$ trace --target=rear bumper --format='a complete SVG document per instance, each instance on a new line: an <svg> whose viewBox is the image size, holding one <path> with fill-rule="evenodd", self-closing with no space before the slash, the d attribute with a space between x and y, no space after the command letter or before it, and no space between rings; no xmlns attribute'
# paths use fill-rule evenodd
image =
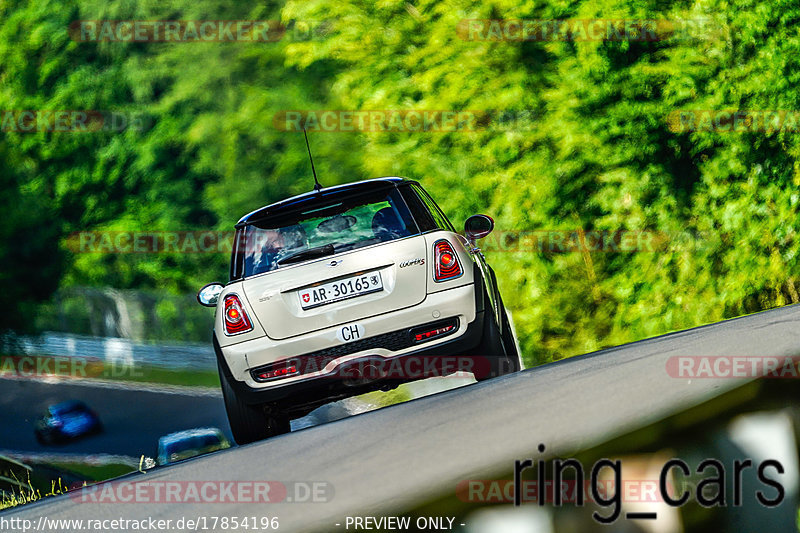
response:
<svg viewBox="0 0 800 533"><path fill-rule="evenodd" d="M384 369L415 369L428 368L435 369L433 375L445 375L462 370L470 372L475 368L475 358L471 356L482 341L484 326L484 310L475 313L475 320L465 326L458 337L448 337L435 344L422 346L398 355L385 357L366 351L336 362L332 367L308 377L270 383L265 386L252 386L252 378L248 382L231 379L228 368L221 366L238 396L247 404L267 404L288 414L305 413L316 406L339 399L424 378L431 375L405 375L390 371L387 377L377 377L359 384L355 374L347 369L352 368L362 369L374 362L379 361ZM214 346L218 358L222 359L222 354L215 337Z"/></svg>
<svg viewBox="0 0 800 533"><path fill-rule="evenodd" d="M470 367L460 364L458 357L472 353L482 340L484 327L483 285L479 282L431 294L420 305L359 321L368 332L376 332L376 336L389 334L439 320L457 318L459 326L456 332L442 338L394 351L383 347L372 347L330 359L318 371L262 383L254 380L249 370L283 360L297 358L322 350L349 346L334 340L337 327L286 342L257 339L222 348L214 337L215 351L229 382L242 400L251 404L272 404L283 411L307 411L306 407L425 377L418 374L421 367L430 368L431 358L444 362L445 367L436 370L442 375L461 370L470 371ZM401 373L390 371L387 376L377 375L363 384L355 383L347 369L357 365L361 368L371 360L383 369L401 369ZM403 369L416 369L409 375L403 375ZM365 341L374 335L367 335Z"/></svg>
<svg viewBox="0 0 800 533"><path fill-rule="evenodd" d="M338 339L338 333L343 324L282 340L275 340L265 336L226 346L221 348L224 359L235 380L242 381L254 388L272 387L275 383L256 383L249 374L251 369L292 358L335 348L345 348L351 345ZM368 317L355 321L363 330L362 338L367 339L418 326L437 320L454 317L458 318L461 327L451 337L460 337L466 330L466 326L474 321L477 310L484 307L476 305L476 288L480 285L469 284L430 294L419 304L387 313ZM338 364L368 354L384 357L389 357L412 351L408 348L374 346L360 352L348 353L319 369L318 375L326 374ZM281 385L313 375L299 377L291 377L280 380ZM446 339L440 339L425 344L437 345Z"/></svg>

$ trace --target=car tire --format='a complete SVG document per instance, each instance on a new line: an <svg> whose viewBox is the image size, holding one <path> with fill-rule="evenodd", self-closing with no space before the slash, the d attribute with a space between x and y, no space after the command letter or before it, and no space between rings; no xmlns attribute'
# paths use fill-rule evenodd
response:
<svg viewBox="0 0 800 533"><path fill-rule="evenodd" d="M503 306L502 316L503 318L503 332L501 336L508 360L508 373L519 372L523 367L521 356L519 352L516 341L505 307ZM503 305L501 300L501 306Z"/></svg>
<svg viewBox="0 0 800 533"><path fill-rule="evenodd" d="M489 364L478 364L478 372L474 373L476 381L483 381L521 370L521 361L506 312L504 305L500 299L502 327L499 327L492 308L489 304L487 296L486 301L483 339L480 345L478 355L485 357Z"/></svg>
<svg viewBox="0 0 800 533"><path fill-rule="evenodd" d="M288 416L278 414L268 416L260 406L247 404L240 399L230 383L232 377L227 375L218 363L223 398L233 437L237 444L241 445L261 440L281 434L287 433L291 430Z"/></svg>

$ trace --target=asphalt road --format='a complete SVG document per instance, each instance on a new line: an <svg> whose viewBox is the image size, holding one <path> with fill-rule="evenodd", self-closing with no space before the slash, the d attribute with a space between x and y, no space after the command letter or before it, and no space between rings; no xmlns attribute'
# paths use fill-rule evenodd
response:
<svg viewBox="0 0 800 533"><path fill-rule="evenodd" d="M0 449L33 453L97 454L102 453L138 457L143 454L154 458L159 437L172 432L197 427L213 426L221 428L230 438L230 432L221 396L201 396L124 388L99 387L87 382L76 384L61 382L45 383L29 379L0 379ZM35 420L41 416L50 404L72 399L82 400L97 412L104 426L104 433L53 446L44 446L37 443L33 429Z"/></svg>
<svg viewBox="0 0 800 533"><path fill-rule="evenodd" d="M69 494L5 513L2 517L37 518L165 518L212 516L278 516L283 531L344 531L345 515L378 515L407 509L448 493L452 494L461 479L484 479L493 473L510 471L515 459L540 457L535 448L543 442L551 453L569 453L592 446L695 405L741 385L742 381L731 379L681 379L670 377L665 368L669 357L681 355L794 356L800 355L800 307L793 306L659 337L524 371L519 374L468 386L310 428L251 445L239 447L138 476L149 481L263 480L290 481L323 481L333 485L334 497L327 503L277 503L264 506L247 503L152 503L125 506L97 503L78 503Z"/></svg>
<svg viewBox="0 0 800 533"><path fill-rule="evenodd" d="M154 385L99 383L89 380L73 382L66 380L46 382L29 379L0 379L0 450L13 453L32 454L68 454L73 456L105 454L130 456L137 459L142 455L155 457L158 438L171 432L200 427L219 427L233 442L220 391L216 389L203 390L184 387L161 387ZM36 441L33 429L35 420L43 414L49 405L66 400L81 400L97 412L104 426L103 433L52 445L41 445ZM292 421L292 429L297 430L350 416L354 413L373 409L369 404L345 400L323 406L304 417ZM439 383L438 389L450 384ZM460 386L464 381L451 384ZM426 393L422 387L420 393Z"/></svg>

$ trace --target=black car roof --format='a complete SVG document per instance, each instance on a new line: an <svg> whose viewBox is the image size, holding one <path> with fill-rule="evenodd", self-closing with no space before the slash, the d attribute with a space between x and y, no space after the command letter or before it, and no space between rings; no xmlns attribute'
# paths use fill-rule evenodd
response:
<svg viewBox="0 0 800 533"><path fill-rule="evenodd" d="M282 200L258 209L246 215L239 220L236 227L247 225L284 211L293 211L313 206L321 200L354 192L367 192L393 188L402 183L417 183L413 180L399 177L383 177L322 188L318 191L314 190Z"/></svg>
<svg viewBox="0 0 800 533"><path fill-rule="evenodd" d="M84 402L77 400L68 400L55 404L51 405L49 408L51 412L56 413L63 413L76 410L88 410L88 408Z"/></svg>

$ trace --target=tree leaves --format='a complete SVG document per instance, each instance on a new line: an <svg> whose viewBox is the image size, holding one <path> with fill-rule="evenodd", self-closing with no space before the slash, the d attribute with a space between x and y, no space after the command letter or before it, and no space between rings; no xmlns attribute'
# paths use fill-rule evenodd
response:
<svg viewBox="0 0 800 533"><path fill-rule="evenodd" d="M229 228L243 213L311 187L311 175L302 134L276 129L274 116L292 110L467 111L489 119L476 127L446 131L319 131L310 135L320 180L325 185L384 175L401 175L420 180L458 226L472 213L483 212L495 217L498 235L527 245L486 247L530 365L794 301L798 266L797 220L800 146L796 131L681 129L669 120L681 112L800 110L797 85L800 38L794 29L800 10L788 0L706 0L666 4L642 0L577 0L568 2L456 1L291 1L250 7L207 0L191 2L38 2L7 2L0 10L0 109L98 109L146 117L146 127L81 134L0 131L5 187L14 203L50 221L35 244L57 252L69 232L101 229L167 231ZM15 258L33 281L14 293L20 302L45 298L56 285L98 285L187 293L208 280L225 278L225 254L75 255L46 267L33 250ZM80 43L68 38L67 25L77 19L281 20L287 32L275 43ZM457 30L467 19L649 19L672 31L656 41L584 40L471 40ZM529 234L544 238L576 231L636 232L649 238L635 251L579 250L556 252L531 245ZM30 232L29 218L15 213L12 226ZM0 243L2 253L15 254L11 232ZM51 283L33 287L45 276Z"/></svg>

